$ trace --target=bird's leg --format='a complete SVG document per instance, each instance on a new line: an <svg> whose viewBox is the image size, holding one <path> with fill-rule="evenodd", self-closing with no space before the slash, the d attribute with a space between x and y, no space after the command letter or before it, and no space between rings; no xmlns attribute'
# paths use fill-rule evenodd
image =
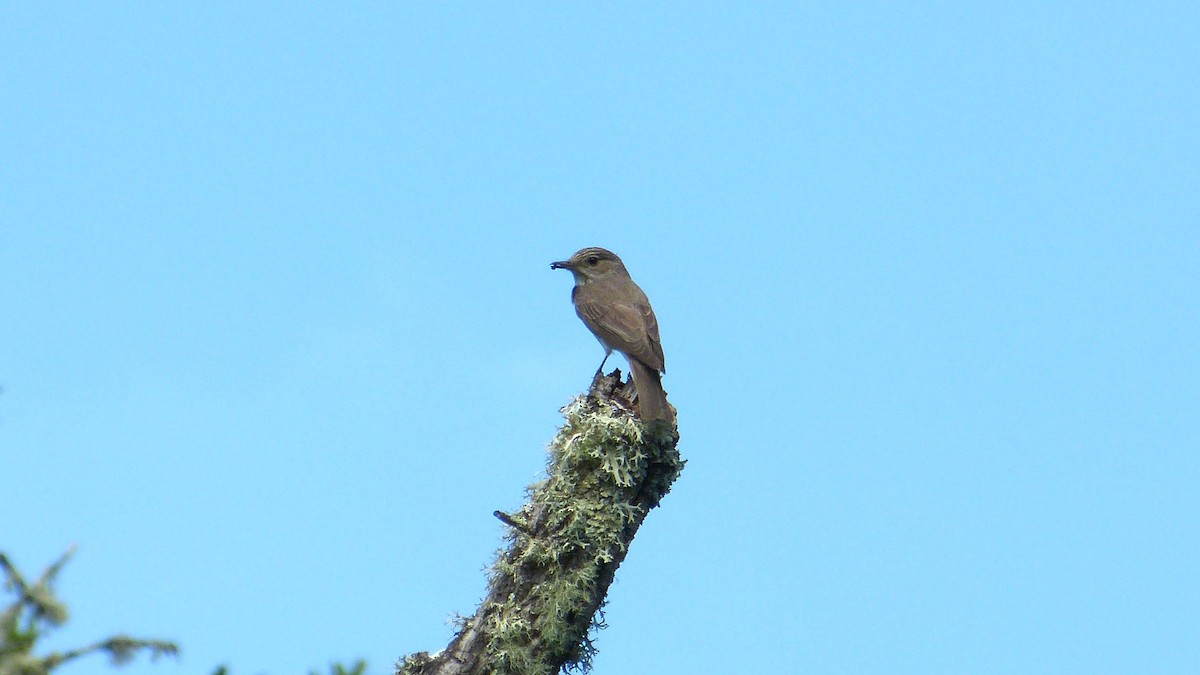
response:
<svg viewBox="0 0 1200 675"><path fill-rule="evenodd" d="M593 377L592 383L589 390L594 390L599 382L604 378L602 370L607 359L611 354L611 351L607 351L605 356Z"/></svg>
<svg viewBox="0 0 1200 675"><path fill-rule="evenodd" d="M611 355L611 351L607 351L605 356L597 370L594 379L598 378L602 375L602 371L605 364L607 360Z"/></svg>

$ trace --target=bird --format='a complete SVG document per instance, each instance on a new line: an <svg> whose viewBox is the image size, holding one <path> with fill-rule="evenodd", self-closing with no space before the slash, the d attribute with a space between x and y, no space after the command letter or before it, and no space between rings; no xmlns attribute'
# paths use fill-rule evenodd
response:
<svg viewBox="0 0 1200 675"><path fill-rule="evenodd" d="M565 269L572 272L575 284L571 296L576 313L605 349L605 356L597 370L599 376L611 352L618 351L627 358L637 395L638 411L644 422L659 418L674 423L674 415L661 384L661 376L666 372L657 319L646 295L632 279L621 259L611 251L598 247L587 247L578 251L566 260L551 262L551 269Z"/></svg>

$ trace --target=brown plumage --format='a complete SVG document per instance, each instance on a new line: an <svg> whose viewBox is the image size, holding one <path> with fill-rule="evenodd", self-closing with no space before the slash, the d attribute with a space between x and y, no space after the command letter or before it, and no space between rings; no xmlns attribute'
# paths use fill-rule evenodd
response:
<svg viewBox="0 0 1200 675"><path fill-rule="evenodd" d="M613 350L619 351L627 358L637 393L639 412L643 420L662 419L673 422L673 415L661 385L661 374L665 374L665 364L656 317L645 294L633 281L619 257L604 248L591 247L580 250L567 260L551 263L551 269L567 269L573 273L575 281L572 298L576 313L605 349L606 355L600 366L599 372Z"/></svg>

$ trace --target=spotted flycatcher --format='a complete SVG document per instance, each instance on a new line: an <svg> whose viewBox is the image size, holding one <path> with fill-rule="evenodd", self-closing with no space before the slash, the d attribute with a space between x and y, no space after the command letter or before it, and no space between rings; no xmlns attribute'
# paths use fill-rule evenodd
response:
<svg viewBox="0 0 1200 675"><path fill-rule="evenodd" d="M567 269L573 273L575 282L572 298L576 313L605 349L606 355L600 366L599 373L613 350L621 352L628 360L637 396L639 413L643 420L662 419L673 422L673 414L662 387L660 374L665 374L665 365L657 321L646 295L633 281L619 257L605 248L591 247L580 250L567 260L551 263L551 269Z"/></svg>

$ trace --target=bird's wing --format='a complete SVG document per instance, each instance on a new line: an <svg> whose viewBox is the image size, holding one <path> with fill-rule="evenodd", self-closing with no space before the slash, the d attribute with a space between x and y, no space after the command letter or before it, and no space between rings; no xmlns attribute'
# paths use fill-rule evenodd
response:
<svg viewBox="0 0 1200 675"><path fill-rule="evenodd" d="M658 337L657 322L649 311L649 324L641 308L631 304L576 301L576 309L582 320L605 345L622 352L656 370L663 371L663 359Z"/></svg>
<svg viewBox="0 0 1200 675"><path fill-rule="evenodd" d="M665 375L665 358L663 353L657 320L655 315L647 300L641 307L642 314L646 329L646 333L651 351L657 358L657 370ZM649 361L643 361L654 368L656 362Z"/></svg>

